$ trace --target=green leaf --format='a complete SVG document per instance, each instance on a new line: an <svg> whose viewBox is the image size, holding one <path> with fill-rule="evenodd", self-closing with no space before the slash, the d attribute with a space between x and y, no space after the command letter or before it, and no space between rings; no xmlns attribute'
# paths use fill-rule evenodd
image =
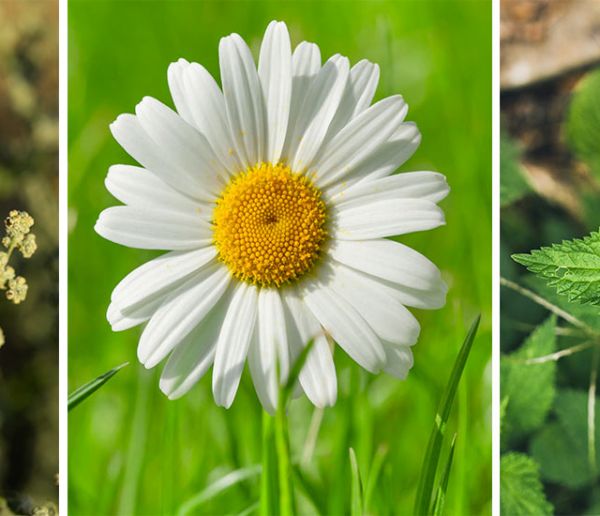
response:
<svg viewBox="0 0 600 516"><path fill-rule="evenodd" d="M438 488L433 506L433 516L440 516L443 514L443 510L445 503L447 488L454 455L457 434L455 434L452 440L445 468Z"/></svg>
<svg viewBox="0 0 600 516"><path fill-rule="evenodd" d="M127 362L112 369L80 387L68 396L68 411L70 411L102 386L120 370L129 364Z"/></svg>
<svg viewBox="0 0 600 516"><path fill-rule="evenodd" d="M503 423L507 439L521 436L538 428L543 422L552 406L555 394L555 381L556 363L552 361L539 364L528 364L523 362L528 359L546 355L555 351L556 343L556 316L553 315L542 324L536 328L517 351L501 358L501 399L506 403Z"/></svg>
<svg viewBox="0 0 600 516"><path fill-rule="evenodd" d="M502 516L508 516L553 515L553 507L546 499L540 479L538 464L531 458L524 454L511 452L502 456L501 461L501 488L500 511Z"/></svg>
<svg viewBox="0 0 600 516"><path fill-rule="evenodd" d="M517 201L530 192L531 188L524 175L519 160L519 150L513 141L503 133L501 136L500 159L500 198L501 206L504 207Z"/></svg>
<svg viewBox="0 0 600 516"><path fill-rule="evenodd" d="M437 411L421 471L413 513L418 516L430 514L432 509L432 501L434 490L434 483L447 422L452 408L455 395L480 322L479 315L472 324L463 343L456 359L446 388L442 395L440 405Z"/></svg>
<svg viewBox="0 0 600 516"><path fill-rule="evenodd" d="M577 239L534 250L529 254L518 254L511 256L515 261L527 267L529 271L545 279L550 286L554 287L559 294L566 295L569 301L585 304L600 305L600 232L595 232L581 239Z"/></svg>
<svg viewBox="0 0 600 516"><path fill-rule="evenodd" d="M573 488L578 488L591 484L597 477L591 472L588 457L588 438L587 408L588 396L586 392L573 390L563 390L558 393L554 407L554 411L557 417L557 421L547 426L536 435L532 442L531 451L534 458L540 463L542 478ZM595 416L596 457L600 456L600 414L597 410Z"/></svg>
<svg viewBox="0 0 600 516"><path fill-rule="evenodd" d="M587 163L590 168L596 175L600 175L600 94L600 71L595 71L584 78L577 87L571 101L566 126L567 142L579 159Z"/></svg>
<svg viewBox="0 0 600 516"><path fill-rule="evenodd" d="M349 448L349 452L351 468L351 475L352 479L351 488L351 516L361 516L363 513L363 494L362 483L356 455L353 448Z"/></svg>

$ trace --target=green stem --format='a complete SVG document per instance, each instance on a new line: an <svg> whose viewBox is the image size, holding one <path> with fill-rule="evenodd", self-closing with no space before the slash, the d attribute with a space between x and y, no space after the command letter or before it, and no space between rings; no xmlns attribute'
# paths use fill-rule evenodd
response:
<svg viewBox="0 0 600 516"><path fill-rule="evenodd" d="M293 513L293 496L291 484L291 480L292 474L290 462L288 437L287 420L285 410L285 401L280 393L280 400L275 417L275 442L278 466L279 490L279 512L280 516L291 516Z"/></svg>
<svg viewBox="0 0 600 516"><path fill-rule="evenodd" d="M588 392L588 455L589 468L595 479L597 473L596 446L595 438L596 434L595 422L596 402L596 387L600 349L597 345L593 351L590 378L590 382Z"/></svg>
<svg viewBox="0 0 600 516"><path fill-rule="evenodd" d="M274 495L276 494L276 488L274 476L274 469L275 469L272 445L273 433L273 418L267 413L263 411L262 426L262 469L260 489L260 501L259 514L262 516L271 516L275 511Z"/></svg>

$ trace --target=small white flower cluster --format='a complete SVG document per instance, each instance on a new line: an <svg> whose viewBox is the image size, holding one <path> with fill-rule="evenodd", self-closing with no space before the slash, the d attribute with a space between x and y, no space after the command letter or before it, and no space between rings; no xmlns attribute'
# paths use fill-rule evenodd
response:
<svg viewBox="0 0 600 516"><path fill-rule="evenodd" d="M6 251L0 251L0 289L5 291L5 295L8 300L15 304L19 304L26 299L28 288L26 280L23 276L17 276L14 269L9 263L11 256L15 249L19 251L24 258L30 258L35 252L37 248L36 239L34 234L30 232L35 220L25 211L12 210L9 215L5 220L5 235L1 241L2 245L6 248ZM0 348L5 342L5 338L2 330L0 327Z"/></svg>
<svg viewBox="0 0 600 516"><path fill-rule="evenodd" d="M19 251L24 258L29 258L33 255L37 248L35 236L30 230L34 223L34 219L26 212L22 211L12 210L9 215L5 220L5 235L2 239L2 244L7 250L0 253L0 289L5 290L7 299L13 303L18 304L25 300L27 294L28 286L26 280L23 276L17 276L13 267L9 265L10 258L15 249Z"/></svg>

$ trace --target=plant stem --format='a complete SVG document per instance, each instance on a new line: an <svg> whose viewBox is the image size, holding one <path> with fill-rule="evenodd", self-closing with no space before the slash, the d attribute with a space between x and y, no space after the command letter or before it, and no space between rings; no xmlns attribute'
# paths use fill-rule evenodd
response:
<svg viewBox="0 0 600 516"><path fill-rule="evenodd" d="M595 421L596 390L597 376L600 349L597 345L593 352L588 394L588 460L591 473L595 479L597 471L595 434L596 436Z"/></svg>
<svg viewBox="0 0 600 516"><path fill-rule="evenodd" d="M263 411L262 426L262 469L260 489L260 503L259 512L261 516L269 516L275 512L274 497L276 493L276 485L274 481L274 471L275 467L273 457L272 438L273 440L273 418L267 413Z"/></svg>
<svg viewBox="0 0 600 516"><path fill-rule="evenodd" d="M549 302L534 292L515 283L501 276L500 280L500 284L513 290L530 299L536 303L544 307L553 313L575 326L581 329L590 336L598 337L598 332L576 317L557 306Z"/></svg>
<svg viewBox="0 0 600 516"><path fill-rule="evenodd" d="M280 393L279 399L280 399L275 417L275 442L278 467L279 489L279 512L280 516L291 516L293 513L293 497L291 483L292 474L290 462L287 423L287 419L285 409L285 401Z"/></svg>

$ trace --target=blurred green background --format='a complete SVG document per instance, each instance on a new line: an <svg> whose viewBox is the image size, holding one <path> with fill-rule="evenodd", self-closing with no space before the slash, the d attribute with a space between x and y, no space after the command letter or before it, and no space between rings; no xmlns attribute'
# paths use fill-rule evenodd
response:
<svg viewBox="0 0 600 516"><path fill-rule="evenodd" d="M69 514L173 514L183 502L232 469L261 463L261 408L246 374L233 407L228 411L214 406L209 375L183 399L169 402L158 389L159 370L147 372L135 360L139 329L114 334L104 318L111 290L125 274L148 259L151 253L123 248L96 236L92 228L100 210L116 203L104 189L103 179L110 164L132 162L109 134L108 125L121 112L130 112L144 95L152 95L172 106L166 79L167 64L181 57L197 61L218 77L218 44L220 37L237 31L249 42L256 57L263 31L271 18L287 21L294 45L305 39L319 44L324 58L338 52L348 56L353 64L364 57L382 65L377 98L401 92L411 107L408 118L417 122L424 136L421 147L403 170L439 170L446 174L453 192L443 204L447 217L447 227L402 239L438 263L450 287L447 307L439 311L417 313L424 330L415 351L415 367L405 383L384 375L370 376L338 351L339 402L324 412L314 453L303 469L330 515L350 511L349 447L355 448L361 470L366 477L375 455L384 456L383 468L368 511L374 514L409 513L437 404L467 327L478 312L483 314L482 325L461 384L448 433L459 434L446 506L448 514L490 514L491 501L491 1L429 2L131 2L70 0L69 5L69 386L70 390L126 360L131 364L69 415ZM253 505L259 497L259 479L254 477L201 506L200 514L237 513ZM319 416L304 398L290 405L292 455L300 460L308 453L306 439L311 422ZM298 491L302 512L314 511Z"/></svg>

